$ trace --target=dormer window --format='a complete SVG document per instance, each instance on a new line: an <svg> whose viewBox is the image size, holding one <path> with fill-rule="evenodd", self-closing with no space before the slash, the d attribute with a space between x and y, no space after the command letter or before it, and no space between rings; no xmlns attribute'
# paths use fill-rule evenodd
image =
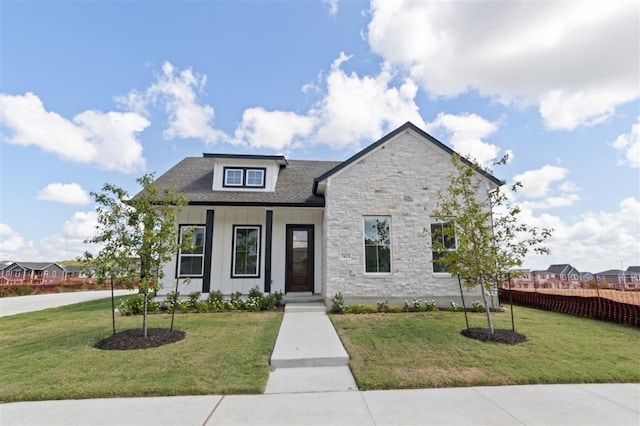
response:
<svg viewBox="0 0 640 426"><path fill-rule="evenodd" d="M223 186L226 187L251 188L265 188L265 178L266 168L255 168L233 167L224 167L224 175Z"/></svg>

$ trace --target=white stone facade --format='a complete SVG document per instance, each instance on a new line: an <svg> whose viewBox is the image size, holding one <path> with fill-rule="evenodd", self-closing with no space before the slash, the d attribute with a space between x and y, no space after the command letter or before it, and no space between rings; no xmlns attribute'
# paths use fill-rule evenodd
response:
<svg viewBox="0 0 640 426"><path fill-rule="evenodd" d="M392 303L399 304L414 297L425 300L435 299L439 306L447 305L451 299L460 304L460 291L457 279L446 273L433 273L430 233L423 230L429 229L438 191L447 187L449 182L448 178L454 170L450 154L408 129L386 142L353 163L328 178L325 195L324 236L323 245L325 256L323 275L323 294L328 301L337 293L341 293L349 303L366 303L375 305L375 301L387 299ZM391 273L365 273L363 224L365 216L385 216L390 217ZM465 301L470 304L472 300L480 300L480 292L465 293Z"/></svg>

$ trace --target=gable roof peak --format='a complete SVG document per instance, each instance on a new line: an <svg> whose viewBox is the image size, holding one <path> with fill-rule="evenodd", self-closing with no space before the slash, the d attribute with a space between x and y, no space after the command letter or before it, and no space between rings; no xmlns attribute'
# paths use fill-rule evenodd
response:
<svg viewBox="0 0 640 426"><path fill-rule="evenodd" d="M411 122L407 121L402 125L368 146L354 155L322 175L314 179L313 192L316 195L319 183L327 179L336 173L346 168L377 148L404 132L410 130L414 132L451 156L455 154L459 155L462 161L471 167L473 163L463 156L457 153L434 137ZM479 168L478 172L495 184L499 186L503 185L504 181L500 180L491 174Z"/></svg>

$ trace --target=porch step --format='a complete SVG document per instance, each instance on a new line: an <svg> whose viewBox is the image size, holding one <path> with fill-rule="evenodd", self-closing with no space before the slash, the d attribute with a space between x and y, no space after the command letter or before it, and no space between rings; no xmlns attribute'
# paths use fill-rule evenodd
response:
<svg viewBox="0 0 640 426"><path fill-rule="evenodd" d="M326 314L324 304L288 304L285 308L285 312L271 358L271 367L276 368L319 367L328 367L347 366L349 362L349 357L342 344L331 322Z"/></svg>
<svg viewBox="0 0 640 426"><path fill-rule="evenodd" d="M323 312L323 313L327 311L326 306L322 303L308 303L295 302L291 303L286 303L285 308L285 313L291 313L312 312Z"/></svg>
<svg viewBox="0 0 640 426"><path fill-rule="evenodd" d="M284 295L282 299L283 304L284 303L323 303L324 301L322 296L318 294L314 294L310 293L289 293Z"/></svg>

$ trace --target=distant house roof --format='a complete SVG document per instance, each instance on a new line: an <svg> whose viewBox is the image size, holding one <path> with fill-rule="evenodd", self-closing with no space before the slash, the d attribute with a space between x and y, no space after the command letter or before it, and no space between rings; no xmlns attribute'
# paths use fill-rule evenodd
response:
<svg viewBox="0 0 640 426"><path fill-rule="evenodd" d="M626 271L627 272L636 273L640 273L640 266L629 266Z"/></svg>
<svg viewBox="0 0 640 426"><path fill-rule="evenodd" d="M596 273L596 275L620 275L624 273L624 271L622 270L614 269L610 269L612 270L608 270Z"/></svg>
<svg viewBox="0 0 640 426"><path fill-rule="evenodd" d="M25 269L34 270L41 270L45 269L49 266L54 264L62 269L63 269L61 266L54 262L15 262L11 265L16 265L21 267Z"/></svg>
<svg viewBox="0 0 640 426"><path fill-rule="evenodd" d="M568 274L572 272L573 270L573 273L578 273L577 269L576 269L569 264L553 264L555 265L550 265L547 270L549 272L555 274Z"/></svg>
<svg viewBox="0 0 640 426"><path fill-rule="evenodd" d="M232 205L241 206L245 205L288 206L324 206L324 196L312 194L312 187L314 178L341 163L333 161L286 160L286 167L281 166L274 192L212 190L213 170L217 158L226 158L225 154L208 154L202 157L189 157L184 159L156 180L156 184L160 187L176 186L176 191L185 195L190 205ZM276 160L285 157L273 156ZM252 156L258 158L264 156ZM230 156L234 158L239 156Z"/></svg>

